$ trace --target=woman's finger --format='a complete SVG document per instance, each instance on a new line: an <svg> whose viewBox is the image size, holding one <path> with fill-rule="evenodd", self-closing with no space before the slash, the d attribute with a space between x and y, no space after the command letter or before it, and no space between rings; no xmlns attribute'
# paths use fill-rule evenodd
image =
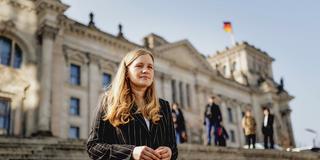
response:
<svg viewBox="0 0 320 160"><path fill-rule="evenodd" d="M147 147L146 150L157 157L159 160L161 157L161 155L157 152L151 148Z"/></svg>
<svg viewBox="0 0 320 160"><path fill-rule="evenodd" d="M152 154L152 150L150 150L146 149L145 151L144 149L143 155L147 157L152 159L153 160L160 160L160 157L159 157L153 153Z"/></svg>

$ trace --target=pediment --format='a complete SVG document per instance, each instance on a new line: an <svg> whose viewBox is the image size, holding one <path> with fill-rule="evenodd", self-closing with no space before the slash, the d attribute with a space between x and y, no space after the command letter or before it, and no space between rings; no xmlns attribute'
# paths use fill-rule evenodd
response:
<svg viewBox="0 0 320 160"><path fill-rule="evenodd" d="M171 43L154 48L155 53L159 56L169 60L175 63L180 66L182 66L185 68L190 69L201 70L207 72L213 72L213 70L209 63L203 55L196 50L188 40L183 40L177 42Z"/></svg>

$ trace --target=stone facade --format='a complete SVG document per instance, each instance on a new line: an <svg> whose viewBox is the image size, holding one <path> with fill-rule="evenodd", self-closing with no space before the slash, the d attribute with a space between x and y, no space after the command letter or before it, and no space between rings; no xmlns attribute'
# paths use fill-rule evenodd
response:
<svg viewBox="0 0 320 160"><path fill-rule="evenodd" d="M142 47L149 48L155 55L155 77L159 96L171 102L178 102L181 106L186 118L189 143L204 143L203 111L209 96L214 95L219 96L221 100L220 104L224 119L223 123L232 138L228 142L228 146L235 147L240 147L244 145L244 136L240 124L243 112L248 108L252 108L260 129L262 122L262 106L269 106L276 117L275 130L276 143L286 147L295 146L291 124L289 103L293 98L288 92L283 89L283 85L274 81L272 70L272 58L266 53L246 42L238 43L233 47L208 57L202 56L187 39L171 43L156 34L149 34L144 39L144 44L137 44L126 39L119 25L119 35L111 35L94 26L93 15L88 25L76 22L63 14L70 7L58 0L27 0L23 1L7 0L0 0L0 38L7 38L20 47L23 53L21 67L15 68L5 65L0 65L0 100L9 110L6 118L10 123L2 134L28 137L37 134L47 134L62 138L70 138L70 133L81 139L87 138L99 96L103 91L103 73L113 76L122 57L129 51L135 48ZM80 72L75 75L77 83L71 83L71 66L77 66ZM77 107L75 115L70 109L73 104ZM258 129L258 141L262 142L262 134Z"/></svg>

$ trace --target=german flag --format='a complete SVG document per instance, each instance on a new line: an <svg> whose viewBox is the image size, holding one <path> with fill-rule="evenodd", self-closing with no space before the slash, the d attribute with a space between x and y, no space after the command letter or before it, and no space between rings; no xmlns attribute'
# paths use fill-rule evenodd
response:
<svg viewBox="0 0 320 160"><path fill-rule="evenodd" d="M232 31L232 27L231 22L224 22L224 28L225 32L231 33Z"/></svg>

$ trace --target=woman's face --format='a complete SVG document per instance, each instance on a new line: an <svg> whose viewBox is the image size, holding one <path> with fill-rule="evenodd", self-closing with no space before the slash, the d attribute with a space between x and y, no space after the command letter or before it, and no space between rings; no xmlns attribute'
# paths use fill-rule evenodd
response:
<svg viewBox="0 0 320 160"><path fill-rule="evenodd" d="M251 111L246 111L246 116L251 116Z"/></svg>
<svg viewBox="0 0 320 160"><path fill-rule="evenodd" d="M128 70L127 75L130 80L131 85L133 85L136 87L142 88L146 88L150 86L152 84L154 77L154 66L153 61L150 55L142 55L137 58L128 66Z"/></svg>

